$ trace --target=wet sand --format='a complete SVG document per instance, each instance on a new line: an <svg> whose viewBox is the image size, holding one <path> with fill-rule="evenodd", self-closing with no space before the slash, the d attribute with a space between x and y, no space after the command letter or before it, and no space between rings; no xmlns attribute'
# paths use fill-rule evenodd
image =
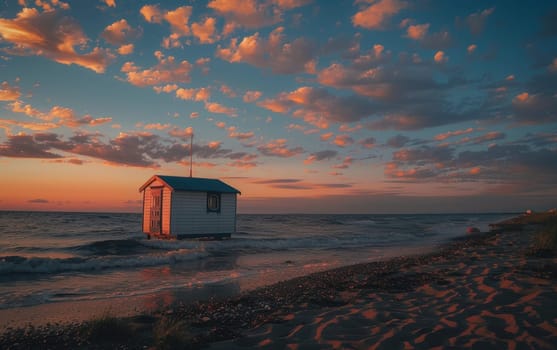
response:
<svg viewBox="0 0 557 350"><path fill-rule="evenodd" d="M111 348L187 347L217 349L437 349L458 348L557 349L557 254L531 254L531 246L537 227L527 226L518 231L505 230L468 236L430 254L348 266L293 279L255 290L240 296L185 305L178 303L171 308L144 316L124 319L123 331L130 333L124 337L90 337L85 331L87 324L41 327L30 330L12 330L0 335L0 348L70 348L74 347Z"/></svg>

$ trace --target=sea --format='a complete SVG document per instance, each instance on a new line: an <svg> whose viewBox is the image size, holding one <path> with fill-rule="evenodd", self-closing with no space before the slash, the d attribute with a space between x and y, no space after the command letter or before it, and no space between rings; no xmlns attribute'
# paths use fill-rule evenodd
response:
<svg viewBox="0 0 557 350"><path fill-rule="evenodd" d="M274 282L346 265L426 252L465 234L467 227L477 227L482 231L488 230L488 224L513 216L512 214L362 215L307 215L303 214L263 215L237 215L237 233L225 240L148 240L141 230L141 214L116 213L20 212L0 211L0 309L13 309L64 302L126 300L143 296L153 298L164 294L164 303L186 302L236 294Z"/></svg>

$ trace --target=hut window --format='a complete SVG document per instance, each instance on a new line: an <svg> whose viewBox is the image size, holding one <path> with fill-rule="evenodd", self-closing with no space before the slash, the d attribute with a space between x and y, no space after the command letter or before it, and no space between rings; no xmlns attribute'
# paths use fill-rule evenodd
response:
<svg viewBox="0 0 557 350"><path fill-rule="evenodd" d="M208 193L207 196L207 211L210 212L220 212L220 194L216 193Z"/></svg>

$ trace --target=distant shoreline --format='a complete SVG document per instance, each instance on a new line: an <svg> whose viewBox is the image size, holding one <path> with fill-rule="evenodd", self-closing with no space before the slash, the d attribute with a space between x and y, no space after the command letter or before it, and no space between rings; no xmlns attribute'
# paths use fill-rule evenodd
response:
<svg viewBox="0 0 557 350"><path fill-rule="evenodd" d="M407 215L414 215L418 216L425 215L433 215L431 216L440 215L507 215L515 217L523 212L517 212L513 211L509 212L504 211L502 212L430 212L415 213L411 212L405 213L319 213L315 212L309 213L271 213L273 212L265 213L238 213L238 215L282 215L286 216L291 215L372 215L398 216ZM0 213L8 213L12 212L23 213L39 213L82 214L142 214L141 210L137 212L103 211L67 211L45 210L22 210L0 209Z"/></svg>

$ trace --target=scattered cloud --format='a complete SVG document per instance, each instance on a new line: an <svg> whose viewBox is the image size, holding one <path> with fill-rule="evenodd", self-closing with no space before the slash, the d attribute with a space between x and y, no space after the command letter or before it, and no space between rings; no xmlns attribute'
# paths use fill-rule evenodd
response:
<svg viewBox="0 0 557 350"><path fill-rule="evenodd" d="M488 18L495 10L495 8L484 9L484 10L473 13L466 17L463 22L460 18L457 18L457 24L463 24L467 26L470 31L473 35L478 35L482 33L485 27Z"/></svg>
<svg viewBox="0 0 557 350"><path fill-rule="evenodd" d="M172 10L164 10L160 9L159 5L145 5L140 9L140 13L147 22L161 24L164 19L170 26L171 34L167 37L163 38L162 46L168 49L173 48L182 47L180 40L183 36L187 36L191 35L189 20L192 13L192 6L182 6ZM206 28L197 27L197 33L196 37L208 40Z"/></svg>
<svg viewBox="0 0 557 350"><path fill-rule="evenodd" d="M134 44L124 44L117 49L117 52L121 55L129 55L133 53L135 47Z"/></svg>
<svg viewBox="0 0 557 350"><path fill-rule="evenodd" d="M189 145L181 141L193 132L191 128L180 129L174 128L167 133L171 136L180 139L178 142L174 139L163 138L148 132L121 133L116 137L105 142L103 135L76 132L72 137L65 139L59 134L38 132L32 135L22 134L8 136L8 140L0 145L0 157L25 158L60 159L78 164L70 158L65 158L64 154L69 154L90 157L103 160L109 164L123 166L158 168L161 161L168 162L181 162L188 158L189 152ZM204 145L194 144L193 153L195 157L203 159L228 159L232 161L247 162L253 162L258 156L244 152L235 152L230 149L224 149L220 143L210 142Z"/></svg>
<svg viewBox="0 0 557 350"><path fill-rule="evenodd" d="M228 22L228 26L233 28L237 27L254 28L260 28L276 24L282 20L280 11L276 11L271 2L259 2L255 0L211 0L206 6L211 9L220 16L225 18Z"/></svg>
<svg viewBox="0 0 557 350"><path fill-rule="evenodd" d="M344 135L338 135L334 138L333 143L338 146L341 147L345 147L353 144L354 143L354 139L350 136L346 134L342 134Z"/></svg>
<svg viewBox="0 0 557 350"><path fill-rule="evenodd" d="M95 118L90 115L77 116L75 112L70 108L59 106L52 107L48 112L44 112L32 107L30 104L24 104L20 101L16 101L9 104L10 110L15 113L21 113L33 118L41 120L47 123L15 123L11 124L29 128L32 130L44 130L64 126L71 128L88 125L93 126L108 123L112 121L112 117L105 117Z"/></svg>
<svg viewBox="0 0 557 350"><path fill-rule="evenodd" d="M398 13L407 6L406 2L397 0L381 0L377 1L371 0L365 0L360 2L366 3L352 18L352 22L354 26L372 30L378 30L385 29L391 17Z"/></svg>
<svg viewBox="0 0 557 350"><path fill-rule="evenodd" d="M450 137L462 135L471 133L475 131L475 129L473 128L468 128L466 129L453 131L449 131L444 133L438 134L433 138L438 141L442 141Z"/></svg>
<svg viewBox="0 0 557 350"><path fill-rule="evenodd" d="M414 40L420 40L424 39L427 33L430 26L429 22L424 24L414 25L412 25L408 26L407 31L407 37Z"/></svg>
<svg viewBox="0 0 557 350"><path fill-rule="evenodd" d="M181 88L177 89L175 93L177 98L185 100L206 101L211 97L211 92L209 86L204 88L197 88L199 89L191 88L187 89Z"/></svg>
<svg viewBox="0 0 557 350"><path fill-rule="evenodd" d="M467 49L468 54L471 54L475 52L477 48L477 45L476 44L472 44L468 46Z"/></svg>
<svg viewBox="0 0 557 350"><path fill-rule="evenodd" d="M117 21L106 27L102 33L101 32L101 37L111 44L120 46L128 43L138 38L141 34L141 29L139 28L133 29L128 23L126 19L122 19Z"/></svg>
<svg viewBox="0 0 557 350"><path fill-rule="evenodd" d="M244 94L243 99L243 101L247 103L252 103L259 99L262 95L262 92L260 91L248 91Z"/></svg>
<svg viewBox="0 0 557 350"><path fill-rule="evenodd" d="M405 146L410 140L411 139L407 137L399 134L388 139L386 143L386 146L393 148L401 148Z"/></svg>
<svg viewBox="0 0 557 350"><path fill-rule="evenodd" d="M233 63L237 63L244 62L260 68L266 68L270 69L275 73L289 74L310 71L313 65L317 52L315 45L310 41L303 38L299 38L287 43L284 42L284 27L278 27L270 33L268 39L261 38L258 32L241 40L237 38L231 39L228 47L218 46L216 56L224 60Z"/></svg>
<svg viewBox="0 0 557 350"><path fill-rule="evenodd" d="M220 88L219 87L220 92L229 97L234 98L237 96L236 92L230 87L228 85L222 84Z"/></svg>
<svg viewBox="0 0 557 350"><path fill-rule="evenodd" d="M376 139L372 137L369 137L358 141L358 144L367 149L371 149L375 147L376 145Z"/></svg>
<svg viewBox="0 0 557 350"><path fill-rule="evenodd" d="M279 94L276 98L268 99L259 102L258 105L274 112L281 113L292 113L293 116L301 118L308 123L321 128L327 128L329 122L344 123L358 121L372 114L374 105L373 103L366 99L355 96L343 96L341 97L330 94L326 89L303 86L293 91Z"/></svg>
<svg viewBox="0 0 557 350"><path fill-rule="evenodd" d="M344 158L341 164L337 164L332 167L335 169L347 169L354 163L354 159L352 157L348 156Z"/></svg>
<svg viewBox="0 0 557 350"><path fill-rule="evenodd" d="M212 17L207 17L204 21L200 22L195 22L191 24L191 29L193 36L197 38L200 43L205 44L212 44L220 38L217 34L216 19Z"/></svg>
<svg viewBox="0 0 557 350"><path fill-rule="evenodd" d="M13 19L0 18L0 36L2 40L13 45L5 50L8 54L25 56L32 55L43 56L62 64L68 65L75 64L102 74L108 65L116 57L110 51L96 46L88 52L83 52L89 41L80 26L73 18L63 15L57 10L46 11L41 13L35 8L24 7Z"/></svg>
<svg viewBox="0 0 557 350"><path fill-rule="evenodd" d="M228 135L230 138L234 138L240 140L247 140L252 138L256 135L255 134L254 132L238 132L236 127L232 126L228 128Z"/></svg>
<svg viewBox="0 0 557 350"><path fill-rule="evenodd" d="M0 86L0 101L14 101L18 99L21 95L19 87L13 86L12 86L6 81L4 81Z"/></svg>
<svg viewBox="0 0 557 350"><path fill-rule="evenodd" d="M218 114L225 114L232 117L236 117L237 115L237 110L234 108L225 106L215 102L205 102L205 108L208 112Z"/></svg>
<svg viewBox="0 0 557 350"><path fill-rule="evenodd" d="M271 156L275 157L288 158L298 155L304 152L304 149L301 147L288 147L286 139L278 139L271 141L266 144L258 146L257 148L260 153L266 156Z"/></svg>
<svg viewBox="0 0 557 350"><path fill-rule="evenodd" d="M140 13L147 22L152 23L161 23L163 18L162 13L158 5L145 5L140 9Z"/></svg>
<svg viewBox="0 0 557 350"><path fill-rule="evenodd" d="M157 50L154 54L159 64L147 69L142 69L134 64L133 62L127 62L122 66L121 71L126 74L126 79L130 84L141 87L173 83L185 83L190 82L190 74L192 66L188 61L184 60L178 63L173 56L165 57L163 53Z"/></svg>
<svg viewBox="0 0 557 350"><path fill-rule="evenodd" d="M333 150L322 150L324 151L320 151L313 153L312 153L304 160L304 164L309 164L313 163L317 161L328 160L330 160L334 158L338 155L338 152Z"/></svg>
<svg viewBox="0 0 557 350"><path fill-rule="evenodd" d="M437 63L444 63L448 61L448 58L443 51L437 51L434 56L434 61Z"/></svg>

